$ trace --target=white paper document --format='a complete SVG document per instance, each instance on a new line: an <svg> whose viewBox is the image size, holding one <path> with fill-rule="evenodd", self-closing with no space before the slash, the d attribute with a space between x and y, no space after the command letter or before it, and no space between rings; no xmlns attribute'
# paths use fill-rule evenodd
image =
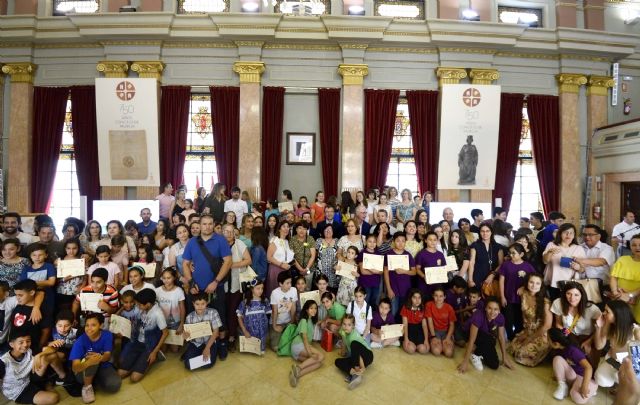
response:
<svg viewBox="0 0 640 405"><path fill-rule="evenodd" d="M149 263L134 262L131 266L139 266L143 268L145 272L144 278L146 279L155 278L156 268L157 267L155 262Z"/></svg>
<svg viewBox="0 0 640 405"><path fill-rule="evenodd" d="M455 256L446 256L446 266L447 271L455 271L459 270L457 262Z"/></svg>
<svg viewBox="0 0 640 405"><path fill-rule="evenodd" d="M253 354L262 355L261 346L261 340L255 337L245 338L242 334L239 338L239 344L240 352L255 353Z"/></svg>
<svg viewBox="0 0 640 405"><path fill-rule="evenodd" d="M318 290L314 290L308 292L300 293L300 302L301 308L303 307L306 301L311 300L315 301L319 306L321 303L321 298Z"/></svg>
<svg viewBox="0 0 640 405"><path fill-rule="evenodd" d="M166 344L170 344L178 346L183 346L184 344L184 337L181 335L177 335L176 331L174 330L169 330L166 338L164 343Z"/></svg>
<svg viewBox="0 0 640 405"><path fill-rule="evenodd" d="M189 365L191 370L193 370L202 367L206 365L211 364L211 359L210 357L205 361L203 356L201 354L200 356L189 359Z"/></svg>
<svg viewBox="0 0 640 405"><path fill-rule="evenodd" d="M190 324L184 324L184 330L190 334L187 340L191 340L202 337L211 336L212 334L211 326L210 322L206 321L207 322L201 322Z"/></svg>
<svg viewBox="0 0 640 405"><path fill-rule="evenodd" d="M381 328L381 339L384 340L392 338L399 337L403 336L403 325L401 324L394 324L390 325L383 325Z"/></svg>
<svg viewBox="0 0 640 405"><path fill-rule="evenodd" d="M102 310L98 307L98 303L103 299L103 295L98 293L87 293L83 292L79 295L80 299L81 309L83 311L89 312L102 313Z"/></svg>
<svg viewBox="0 0 640 405"><path fill-rule="evenodd" d="M122 336L131 339L132 324L130 320L124 317L114 314L110 316L109 331L114 334L121 334Z"/></svg>
<svg viewBox="0 0 640 405"><path fill-rule="evenodd" d="M57 269L57 278L64 278L68 276L73 277L77 277L84 276L86 273L85 261L84 258L79 259L63 260L58 260Z"/></svg>
<svg viewBox="0 0 640 405"><path fill-rule="evenodd" d="M403 270L409 270L409 255L387 255L387 266L389 271L395 271L396 269Z"/></svg>
<svg viewBox="0 0 640 405"><path fill-rule="evenodd" d="M375 271L382 272L384 268L384 256L375 254L363 253L363 268L371 271Z"/></svg>
<svg viewBox="0 0 640 405"><path fill-rule="evenodd" d="M357 277L352 274L353 271L357 271L356 265L352 265L345 262L339 261L338 260L336 274L337 275L347 278L351 280L355 280L356 278Z"/></svg>
<svg viewBox="0 0 640 405"><path fill-rule="evenodd" d="M442 266L438 267L426 267L421 269L425 274L425 280L426 284L434 284L447 283L448 281L447 273L448 273L446 266Z"/></svg>

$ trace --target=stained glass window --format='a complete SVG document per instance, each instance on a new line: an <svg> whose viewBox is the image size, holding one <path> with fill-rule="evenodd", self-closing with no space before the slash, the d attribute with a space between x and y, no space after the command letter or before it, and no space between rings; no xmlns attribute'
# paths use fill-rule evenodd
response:
<svg viewBox="0 0 640 405"><path fill-rule="evenodd" d="M402 189L407 188L415 194L418 188L415 162L410 129L408 106L406 99L400 99L397 109L396 122L394 130L394 137L392 145L392 150L387 177L387 185L396 187L400 193Z"/></svg>
<svg viewBox="0 0 640 405"><path fill-rule="evenodd" d="M211 99L209 94L192 94L190 103L189 122L186 159L183 172L184 180L190 194L187 198L192 198L196 191L196 187L203 186L209 191L214 183L218 180L215 156L211 109Z"/></svg>

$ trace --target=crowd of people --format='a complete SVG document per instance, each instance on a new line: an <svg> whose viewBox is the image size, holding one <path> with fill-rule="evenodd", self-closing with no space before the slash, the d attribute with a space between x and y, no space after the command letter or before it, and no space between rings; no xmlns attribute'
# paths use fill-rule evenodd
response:
<svg viewBox="0 0 640 405"><path fill-rule="evenodd" d="M341 355L335 362L350 389L359 386L377 351L395 345L407 353L453 357L456 350L464 351L457 371L511 368L517 363L530 367L549 361L558 385L553 395L558 401L568 396L576 403L585 403L602 387L617 389L619 404L638 403L640 388L626 355L628 342L640 338L636 324L640 319L640 233L632 211L613 229L612 248L604 231L592 223L578 229L559 212L533 212L515 227L506 222L507 211L496 206L488 219L479 208L458 220L450 207L439 213L430 212L432 193L413 196L410 190L388 187L326 197L321 190L311 199L284 190L279 200L254 202L236 186L228 198L225 185L216 184L209 195L200 187L193 200L187 198L187 189L166 184L158 196L159 214L142 208L139 222L113 220L105 224L68 217L59 236L50 216L37 216L33 235L22 232L20 214L5 213L2 220L2 259L0 263L0 373L3 395L18 403L53 404L59 396L46 385L54 381L88 404L95 400L94 388L115 393L125 377L137 383L170 352L180 352L186 369L209 368L250 342L257 344L252 351L260 355L268 349L295 359L288 376L291 387L324 364L325 352L337 346Z"/></svg>

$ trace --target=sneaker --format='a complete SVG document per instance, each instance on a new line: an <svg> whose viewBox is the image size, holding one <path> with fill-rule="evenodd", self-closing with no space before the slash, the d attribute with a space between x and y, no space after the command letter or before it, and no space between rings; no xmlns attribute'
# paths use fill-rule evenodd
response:
<svg viewBox="0 0 640 405"><path fill-rule="evenodd" d="M85 404L92 403L95 401L95 396L94 391L92 385L87 385L89 386L84 386L82 389L82 397L83 401Z"/></svg>
<svg viewBox="0 0 640 405"><path fill-rule="evenodd" d="M377 349L383 348L383 347L382 343L378 342L371 342L371 348L374 349L374 348Z"/></svg>
<svg viewBox="0 0 640 405"><path fill-rule="evenodd" d="M569 388L566 382L560 381L557 388L553 394L553 397L558 400L562 400L568 396L569 392Z"/></svg>
<svg viewBox="0 0 640 405"><path fill-rule="evenodd" d="M352 379L352 375L349 375L345 377L344 380L346 383L350 383Z"/></svg>
<svg viewBox="0 0 640 405"><path fill-rule="evenodd" d="M67 372L66 377L62 378L57 377L55 383L59 386L68 386L77 383L76 379L75 378L71 372Z"/></svg>
<svg viewBox="0 0 640 405"><path fill-rule="evenodd" d="M296 378L299 378L300 376L300 367L294 364L293 366L292 364L292 371Z"/></svg>
<svg viewBox="0 0 640 405"><path fill-rule="evenodd" d="M217 345L218 356L221 361L227 360L226 359L228 355L228 346L227 342L222 340L218 340Z"/></svg>
<svg viewBox="0 0 640 405"><path fill-rule="evenodd" d="M395 341L392 345L392 346L399 347L401 346L401 342L399 340Z"/></svg>
<svg viewBox="0 0 640 405"><path fill-rule="evenodd" d="M352 390L356 388L362 381L362 377L359 375L352 375L351 381L349 382L348 386L349 390Z"/></svg>
<svg viewBox="0 0 640 405"><path fill-rule="evenodd" d="M166 356L162 351L158 351L157 357L156 357L158 362L161 362L166 361L167 357Z"/></svg>
<svg viewBox="0 0 640 405"><path fill-rule="evenodd" d="M338 340L335 344L334 346L339 349L340 348L344 345L343 344L342 340Z"/></svg>
<svg viewBox="0 0 640 405"><path fill-rule="evenodd" d="M476 370L481 371L483 370L482 357L474 354L471 354L471 358L470 359L473 366Z"/></svg>
<svg viewBox="0 0 640 405"><path fill-rule="evenodd" d="M289 376L289 380L290 386L294 388L296 387L298 383L298 379L295 374L293 370L291 370Z"/></svg>

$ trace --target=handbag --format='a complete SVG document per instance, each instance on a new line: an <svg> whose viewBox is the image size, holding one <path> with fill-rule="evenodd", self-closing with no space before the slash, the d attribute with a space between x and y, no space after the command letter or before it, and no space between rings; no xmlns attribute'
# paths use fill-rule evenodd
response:
<svg viewBox="0 0 640 405"><path fill-rule="evenodd" d="M571 280L566 280L558 281L557 284L560 289L564 289L567 282L574 282L580 284L584 289L587 295L587 299L595 304L599 304L602 303L602 297L601 292L603 288L603 283L602 279L594 278L576 279L576 272L574 272Z"/></svg>
<svg viewBox="0 0 640 405"><path fill-rule="evenodd" d="M291 356L291 348L292 342L299 334L297 330L297 325L293 323L289 323L283 331L280 337L277 348L277 354L280 356Z"/></svg>
<svg viewBox="0 0 640 405"><path fill-rule="evenodd" d="M210 269L214 275L214 278L218 274L223 264L223 260L219 257L215 257L210 253L206 247L202 238L199 235L197 238L197 243L203 255L206 259L210 266ZM218 284L225 284L229 279L232 271L229 271L223 280Z"/></svg>
<svg viewBox="0 0 640 405"><path fill-rule="evenodd" d="M490 283L483 283L481 289L482 293L485 298L490 297L497 297L500 295L499 282L499 281L495 279Z"/></svg>
<svg viewBox="0 0 640 405"><path fill-rule="evenodd" d="M322 330L321 347L327 352L331 352L333 349L333 333L330 331L326 329Z"/></svg>

